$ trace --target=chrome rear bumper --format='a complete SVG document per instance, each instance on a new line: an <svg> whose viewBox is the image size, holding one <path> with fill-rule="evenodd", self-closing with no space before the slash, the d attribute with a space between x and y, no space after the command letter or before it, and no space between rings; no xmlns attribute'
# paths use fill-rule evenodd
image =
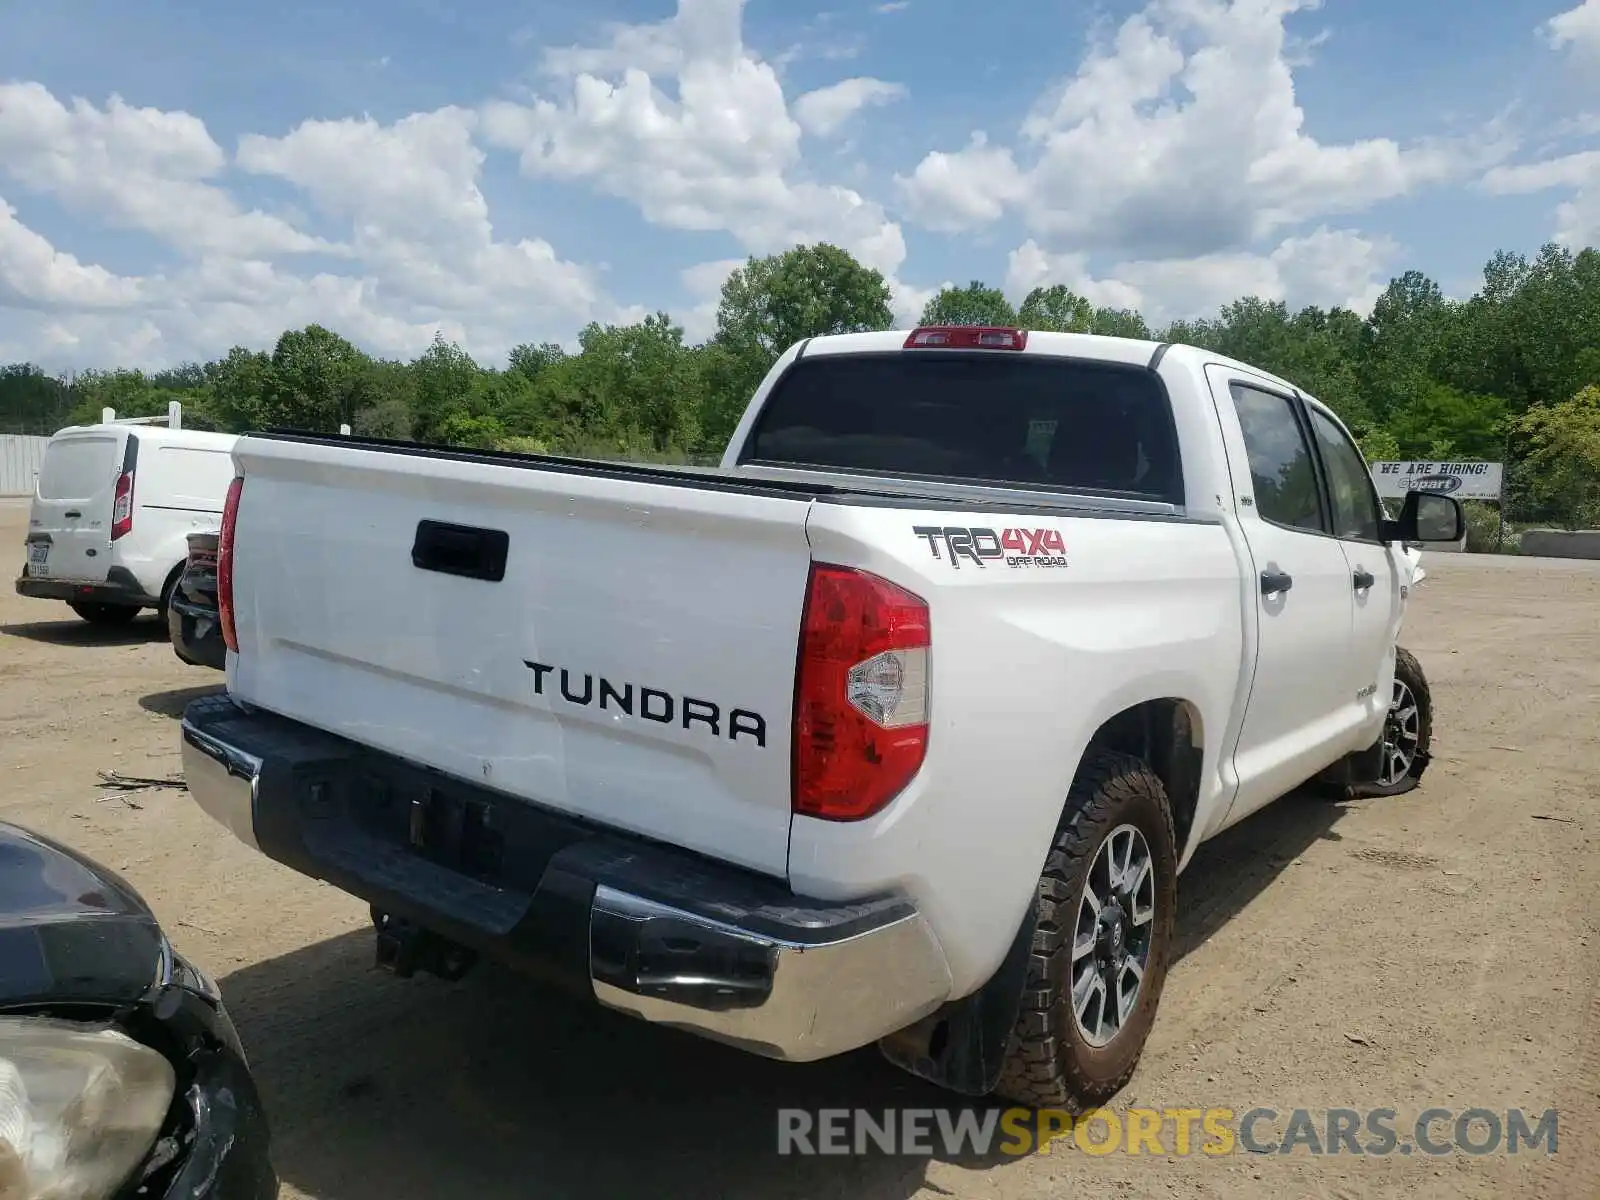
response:
<svg viewBox="0 0 1600 1200"><path fill-rule="evenodd" d="M809 1062L866 1046L936 1011L949 995L952 977L926 918L904 897L880 896L840 905L793 896L780 882L590 826L520 800L435 774L269 714L245 712L222 696L192 703L182 722L182 759L189 790L200 807L247 845L309 876L321 879L472 949L565 976L605 1006L776 1059ZM372 778L399 795L494 810L493 828L517 827L493 873L417 854L401 834L385 836L361 802ZM543 848L513 855L511 844Z"/></svg>

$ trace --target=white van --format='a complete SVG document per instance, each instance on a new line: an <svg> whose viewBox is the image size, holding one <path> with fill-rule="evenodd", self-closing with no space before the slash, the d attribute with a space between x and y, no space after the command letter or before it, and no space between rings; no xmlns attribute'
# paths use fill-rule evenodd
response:
<svg viewBox="0 0 1600 1200"><path fill-rule="evenodd" d="M37 477L26 540L27 558L15 591L25 596L65 601L81 618L96 624L124 624L148 607L163 610L186 561L188 533L216 531L234 469L231 453L238 436L181 429L181 408L175 403L167 417L117 420L109 409L99 424L62 428L49 442Z"/></svg>

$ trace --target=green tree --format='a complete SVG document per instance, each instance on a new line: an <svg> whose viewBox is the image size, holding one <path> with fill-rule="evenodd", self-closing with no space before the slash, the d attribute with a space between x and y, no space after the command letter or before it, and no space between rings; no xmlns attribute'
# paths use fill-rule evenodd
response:
<svg viewBox="0 0 1600 1200"><path fill-rule="evenodd" d="M1214 350L1272 373L1281 373L1289 361L1296 343L1287 306L1281 301L1271 301L1255 296L1248 296L1223 306L1216 324Z"/></svg>
<svg viewBox="0 0 1600 1200"><path fill-rule="evenodd" d="M1025 298L1018 313L1019 323L1023 328L1044 331L1088 333L1093 327L1095 312L1089 302L1063 285L1058 284L1047 287L1034 287Z"/></svg>
<svg viewBox="0 0 1600 1200"><path fill-rule="evenodd" d="M267 406L274 423L309 431L336 432L341 424L352 423L357 412L367 406L362 387L373 361L344 337L314 323L302 329L287 331L280 336L271 357L274 393Z"/></svg>
<svg viewBox="0 0 1600 1200"><path fill-rule="evenodd" d="M712 342L691 349L700 383L700 452L720 456L748 406L755 386L746 363L721 343Z"/></svg>
<svg viewBox="0 0 1600 1200"><path fill-rule="evenodd" d="M723 288L715 337L692 347L666 312L630 325L590 325L572 355L553 343L518 344L501 367L480 363L442 336L410 363L375 359L332 330L315 325L282 333L269 353L237 346L215 360L145 372L114 365L56 378L31 363L0 365L0 431L50 432L72 421L95 421L105 406L125 415L157 415L178 398L187 425L244 430L287 424L329 431L346 422L363 435L668 461L719 456L755 388L778 354L802 337L892 326L887 283L836 246L814 245L747 261ZM1344 308L1290 310L1283 302L1244 296L1212 314L1179 321L1151 336L1140 313L1095 306L1063 285L1035 288L1013 316L999 292L978 282L941 292L923 316L929 321L1016 323L1028 328L1142 337L1193 344L1277 374L1335 408L1372 459L1461 457L1505 460L1513 510L1540 521L1595 523L1597 389L1600 385L1600 251L1545 246L1533 258L1501 250L1485 264L1481 287L1466 300L1451 299L1426 275L1413 271L1394 278L1366 319ZM1290 491L1311 486L1308 475L1277 483Z"/></svg>
<svg viewBox="0 0 1600 1200"><path fill-rule="evenodd" d="M989 286L980 281L974 280L963 288L945 287L929 300L922 310L919 325L999 326L1017 326L1017 314L1000 290Z"/></svg>
<svg viewBox="0 0 1600 1200"><path fill-rule="evenodd" d="M167 394L153 388L149 379L139 370L118 368L110 370L87 370L75 380L76 404L72 413L72 424L98 422L105 408L112 408L119 417L143 417L159 415L167 410Z"/></svg>
<svg viewBox="0 0 1600 1200"><path fill-rule="evenodd" d="M716 386L723 390L711 406L719 413L726 413L742 396L748 399L777 358L792 345L808 337L892 328L891 290L879 271L864 266L838 246L820 242L761 258L752 258L732 272L722 287L713 342L723 351L715 366Z"/></svg>
<svg viewBox="0 0 1600 1200"><path fill-rule="evenodd" d="M509 354L509 370L520 373L531 382L537 379L544 369L563 361L566 356L564 349L557 343L544 343L536 345L526 343L515 346Z"/></svg>
<svg viewBox="0 0 1600 1200"><path fill-rule="evenodd" d="M223 359L208 364L207 369L212 409L227 429L238 431L268 428L275 424L275 406L278 389L272 358L264 353L235 346Z"/></svg>
<svg viewBox="0 0 1600 1200"><path fill-rule="evenodd" d="M74 388L65 380L49 376L42 369L31 363L0 364L0 432L39 434L51 432L66 425L76 399Z"/></svg>
<svg viewBox="0 0 1600 1200"><path fill-rule="evenodd" d="M415 435L420 440L450 442L449 431L467 435L469 444L475 444L482 432L482 427L465 423L465 418L487 416L484 412L474 411L470 405L479 368L470 355L456 343L446 341L441 333L436 333L431 345L410 364L415 390L413 418Z"/></svg>
<svg viewBox="0 0 1600 1200"><path fill-rule="evenodd" d="M1151 332L1143 316L1133 310L1101 307L1095 310L1091 320L1089 332L1099 335L1145 340L1150 338Z"/></svg>
<svg viewBox="0 0 1600 1200"><path fill-rule="evenodd" d="M1447 358L1448 328L1453 313L1436 283L1420 272L1410 271L1393 280L1377 301L1366 323L1366 344L1360 383L1370 412L1386 421L1390 414L1427 388L1427 382L1438 377L1440 368Z"/></svg>
<svg viewBox="0 0 1600 1200"><path fill-rule="evenodd" d="M203 390L207 383L206 369L204 364L190 361L154 372L149 378L154 387L180 392L198 392Z"/></svg>
<svg viewBox="0 0 1600 1200"><path fill-rule="evenodd" d="M1424 460L1466 459L1495 461L1502 457L1508 405L1500 397L1468 395L1435 380L1423 379L1415 386L1417 390L1401 399L1391 411L1386 426L1398 445L1400 457Z"/></svg>
<svg viewBox="0 0 1600 1200"><path fill-rule="evenodd" d="M599 447L609 456L633 457L645 451L686 453L698 443L702 400L701 364L683 343L683 330L664 313L654 314L635 326L589 325L580 335L581 352L543 371L538 381L542 424L559 444L570 447Z"/></svg>
<svg viewBox="0 0 1600 1200"><path fill-rule="evenodd" d="M416 379L407 363L390 360L378 360L370 363L356 381L353 415L349 422L354 434L403 440L413 437L417 392Z"/></svg>
<svg viewBox="0 0 1600 1200"><path fill-rule="evenodd" d="M717 315L716 340L736 354L755 354L770 364L792 344L809 337L889 328L893 325L890 290L881 273L857 262L849 253L828 243L795 248L766 258L752 258L731 274L723 286Z"/></svg>
<svg viewBox="0 0 1600 1200"><path fill-rule="evenodd" d="M1524 476L1529 480L1527 495L1544 518L1557 520L1569 529L1600 527L1600 386L1587 387L1565 402L1534 405L1516 421L1514 431L1523 441Z"/></svg>

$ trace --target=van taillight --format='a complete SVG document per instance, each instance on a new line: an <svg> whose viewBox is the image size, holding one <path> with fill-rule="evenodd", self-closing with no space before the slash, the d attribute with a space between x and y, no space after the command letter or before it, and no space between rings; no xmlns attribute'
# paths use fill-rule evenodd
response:
<svg viewBox="0 0 1600 1200"><path fill-rule="evenodd" d="M923 599L878 576L852 568L813 563L808 581L802 622L793 734L793 810L798 814L834 820L859 820L880 811L907 786L922 766L929 736L929 610Z"/></svg>
<svg viewBox="0 0 1600 1200"><path fill-rule="evenodd" d="M115 541L131 532L133 527L134 471L128 469L119 476L115 488L110 535L111 540Z"/></svg>
<svg viewBox="0 0 1600 1200"><path fill-rule="evenodd" d="M222 636L227 649L237 653L239 648L236 635L233 588L233 556L235 527L244 480L242 476L236 476L231 482L226 497L221 520L216 559L216 579L219 620Z"/></svg>

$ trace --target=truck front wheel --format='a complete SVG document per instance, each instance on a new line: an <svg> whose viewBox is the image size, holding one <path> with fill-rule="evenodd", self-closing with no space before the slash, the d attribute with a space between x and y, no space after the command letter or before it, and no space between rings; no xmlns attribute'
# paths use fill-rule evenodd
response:
<svg viewBox="0 0 1600 1200"><path fill-rule="evenodd" d="M1415 789L1430 759L1433 713L1430 687L1420 663L1414 653L1397 646L1392 698L1381 739L1381 763L1377 780L1352 787L1351 794L1356 797L1380 797L1400 795Z"/></svg>
<svg viewBox="0 0 1600 1200"><path fill-rule="evenodd" d="M1177 851L1170 808L1163 783L1143 761L1126 754L1099 750L1086 757L1070 790L1037 892L1038 922L1018 1018L1010 1038L996 1096L1028 1107L1077 1109L1103 1103L1127 1084L1136 1066L1152 1026L1172 954L1176 904Z"/></svg>

